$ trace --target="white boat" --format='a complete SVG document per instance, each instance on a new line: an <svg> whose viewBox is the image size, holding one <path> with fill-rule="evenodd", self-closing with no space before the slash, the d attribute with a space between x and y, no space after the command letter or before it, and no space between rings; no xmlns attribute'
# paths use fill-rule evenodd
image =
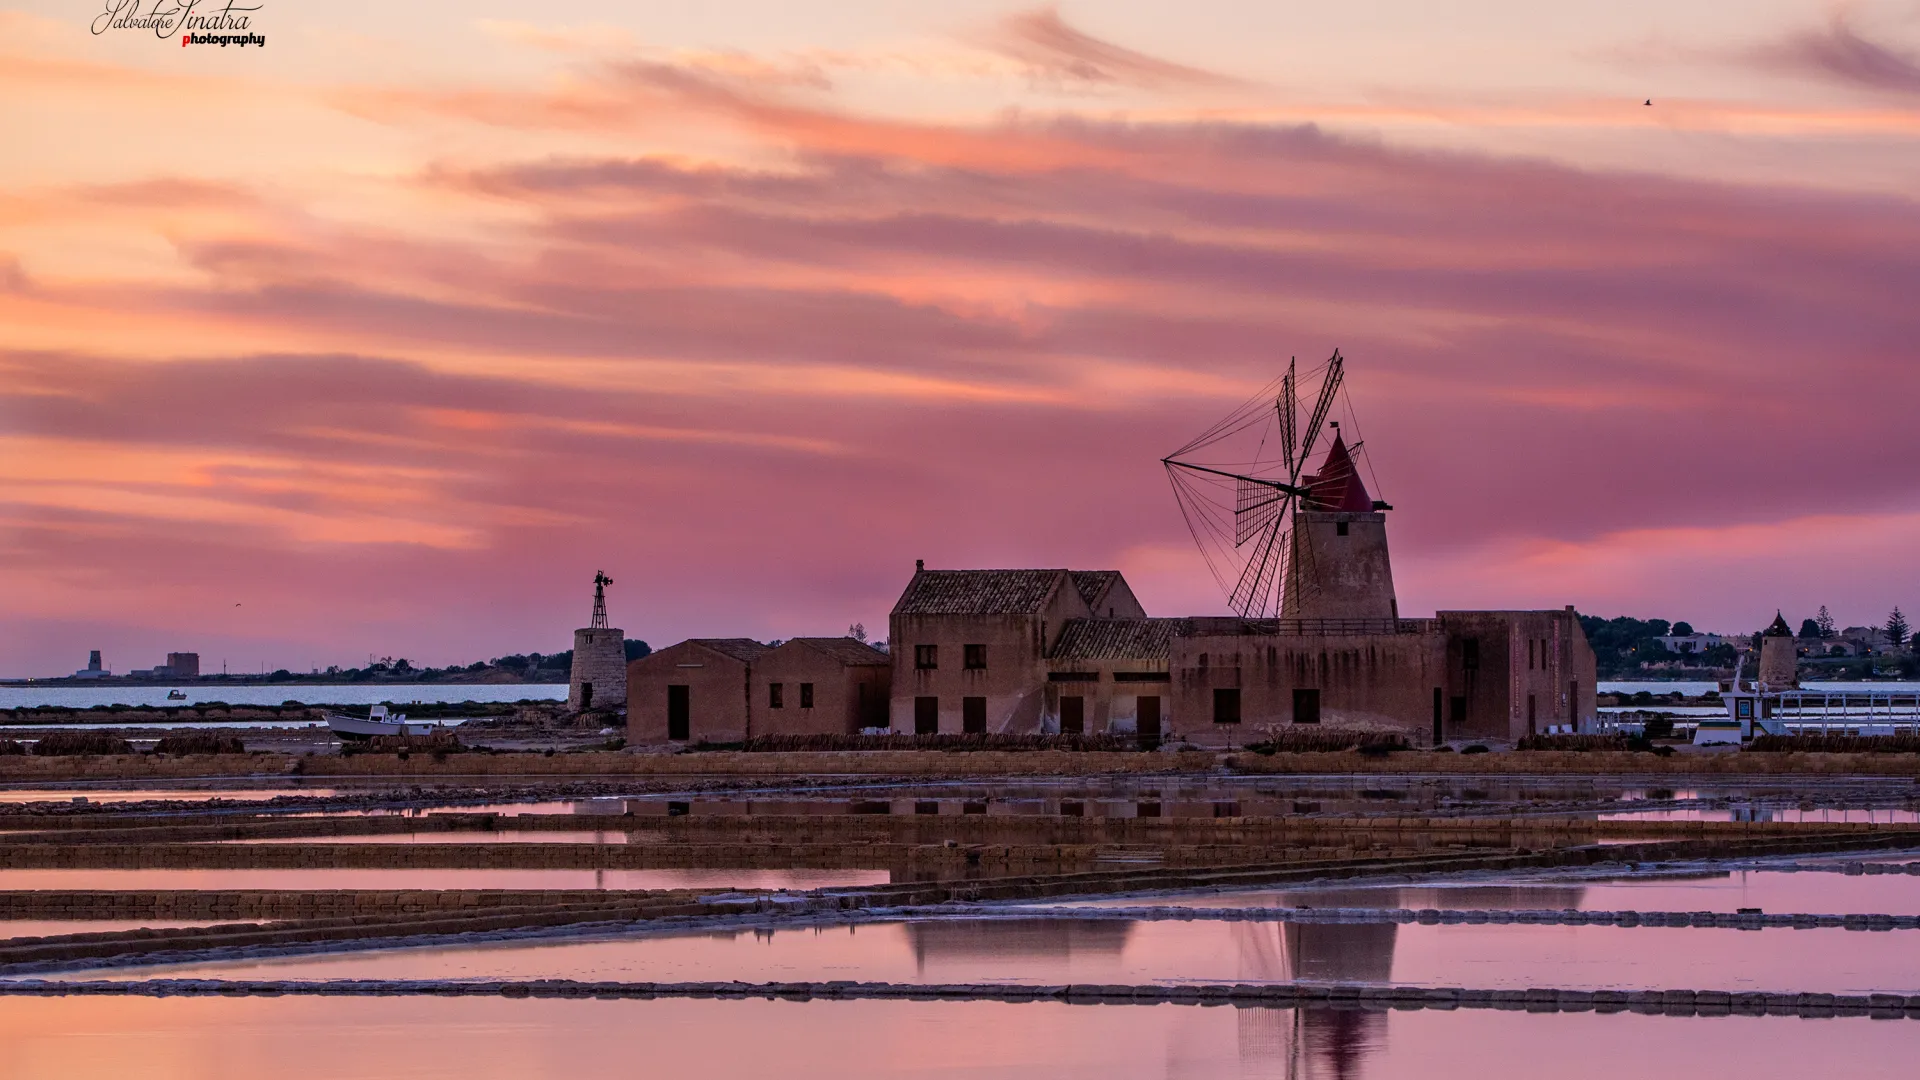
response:
<svg viewBox="0 0 1920 1080"><path fill-rule="evenodd" d="M376 705L371 708L369 717L365 718L329 713L326 717L329 728L335 735L347 740L363 740L378 736L402 735L411 736L429 736L442 728L435 722L408 722L405 713L390 714L386 706Z"/></svg>

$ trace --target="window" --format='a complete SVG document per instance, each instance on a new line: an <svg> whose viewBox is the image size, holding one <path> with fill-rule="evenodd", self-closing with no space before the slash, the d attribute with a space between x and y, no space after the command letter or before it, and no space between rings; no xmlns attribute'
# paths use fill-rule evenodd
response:
<svg viewBox="0 0 1920 1080"><path fill-rule="evenodd" d="M1060 729L1063 734L1082 734L1085 729L1085 700L1084 696L1062 696L1060 704Z"/></svg>
<svg viewBox="0 0 1920 1080"><path fill-rule="evenodd" d="M1239 688L1215 688L1213 692L1213 722L1217 724L1237 724L1241 722L1241 693Z"/></svg>
<svg viewBox="0 0 1920 1080"><path fill-rule="evenodd" d="M1529 693L1527 697L1527 712L1528 734L1532 735L1537 733L1536 721L1537 717L1537 698L1535 694Z"/></svg>
<svg viewBox="0 0 1920 1080"><path fill-rule="evenodd" d="M1465 724L1468 717L1468 698L1464 696L1452 696L1450 700L1450 723L1457 725Z"/></svg>
<svg viewBox="0 0 1920 1080"><path fill-rule="evenodd" d="M914 734L919 735L931 735L938 734L938 696L919 696L914 699Z"/></svg>
<svg viewBox="0 0 1920 1080"><path fill-rule="evenodd" d="M768 705L769 709L783 709L784 688L782 683L774 682L769 684Z"/></svg>
<svg viewBox="0 0 1920 1080"><path fill-rule="evenodd" d="M987 666L985 644L965 644L963 648L963 669L968 670L985 670Z"/></svg>
<svg viewBox="0 0 1920 1080"><path fill-rule="evenodd" d="M1529 670L1535 670L1535 656L1537 641L1536 639L1529 639L1529 659L1528 666Z"/></svg>
<svg viewBox="0 0 1920 1080"><path fill-rule="evenodd" d="M1476 671L1479 667L1479 643L1477 638L1468 638L1461 641L1463 669L1469 671Z"/></svg>
<svg viewBox="0 0 1920 1080"><path fill-rule="evenodd" d="M1349 535L1349 523L1344 520L1336 522L1336 534L1343 537Z"/></svg>
<svg viewBox="0 0 1920 1080"><path fill-rule="evenodd" d="M963 732L970 734L985 734L987 730L987 699L981 696L970 696L963 698Z"/></svg>
<svg viewBox="0 0 1920 1080"><path fill-rule="evenodd" d="M800 698L799 707L803 709L810 709L814 707L814 683L801 683L800 688Z"/></svg>
<svg viewBox="0 0 1920 1080"><path fill-rule="evenodd" d="M937 645L928 644L914 646L915 668L921 670L932 670L938 668L937 653Z"/></svg>
<svg viewBox="0 0 1920 1080"><path fill-rule="evenodd" d="M1320 690L1316 688L1294 688L1293 693L1293 722L1297 724L1320 724Z"/></svg>

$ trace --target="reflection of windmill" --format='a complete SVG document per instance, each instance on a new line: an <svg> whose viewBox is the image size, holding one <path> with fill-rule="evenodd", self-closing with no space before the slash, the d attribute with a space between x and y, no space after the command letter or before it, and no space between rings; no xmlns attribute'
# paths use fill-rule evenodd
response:
<svg viewBox="0 0 1920 1080"><path fill-rule="evenodd" d="M1327 576L1316 564L1317 545L1295 535L1297 512L1372 513L1389 507L1371 499L1357 474L1353 456L1363 444L1346 445L1329 415L1342 386L1344 361L1337 350L1321 371L1319 388L1302 430L1296 366L1292 360L1281 378L1186 445L1162 459L1183 514L1205 560L1235 612L1246 618L1295 617L1308 607ZM1306 465L1325 427L1335 430L1320 472L1305 475Z"/></svg>

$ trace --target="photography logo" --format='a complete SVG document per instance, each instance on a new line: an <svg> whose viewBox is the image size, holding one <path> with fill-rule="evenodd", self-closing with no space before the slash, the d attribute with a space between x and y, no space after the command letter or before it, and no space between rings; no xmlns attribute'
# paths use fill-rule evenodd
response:
<svg viewBox="0 0 1920 1080"><path fill-rule="evenodd" d="M148 31L163 42L178 37L181 45L265 46L265 35L251 32L250 18L262 8L262 3L246 6L231 0L217 4L208 0L152 0L144 6L141 0L105 0L104 10L91 24L91 32L97 36L110 30Z"/></svg>

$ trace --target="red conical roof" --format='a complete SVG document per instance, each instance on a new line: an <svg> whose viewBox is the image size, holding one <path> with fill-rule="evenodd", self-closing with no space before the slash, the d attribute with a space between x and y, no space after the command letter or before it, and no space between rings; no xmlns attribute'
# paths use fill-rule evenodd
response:
<svg viewBox="0 0 1920 1080"><path fill-rule="evenodd" d="M1353 460L1337 428L1333 441L1318 472L1303 478L1303 484L1310 492L1303 507L1309 510L1335 512L1370 512L1373 508L1373 500L1359 476Z"/></svg>

